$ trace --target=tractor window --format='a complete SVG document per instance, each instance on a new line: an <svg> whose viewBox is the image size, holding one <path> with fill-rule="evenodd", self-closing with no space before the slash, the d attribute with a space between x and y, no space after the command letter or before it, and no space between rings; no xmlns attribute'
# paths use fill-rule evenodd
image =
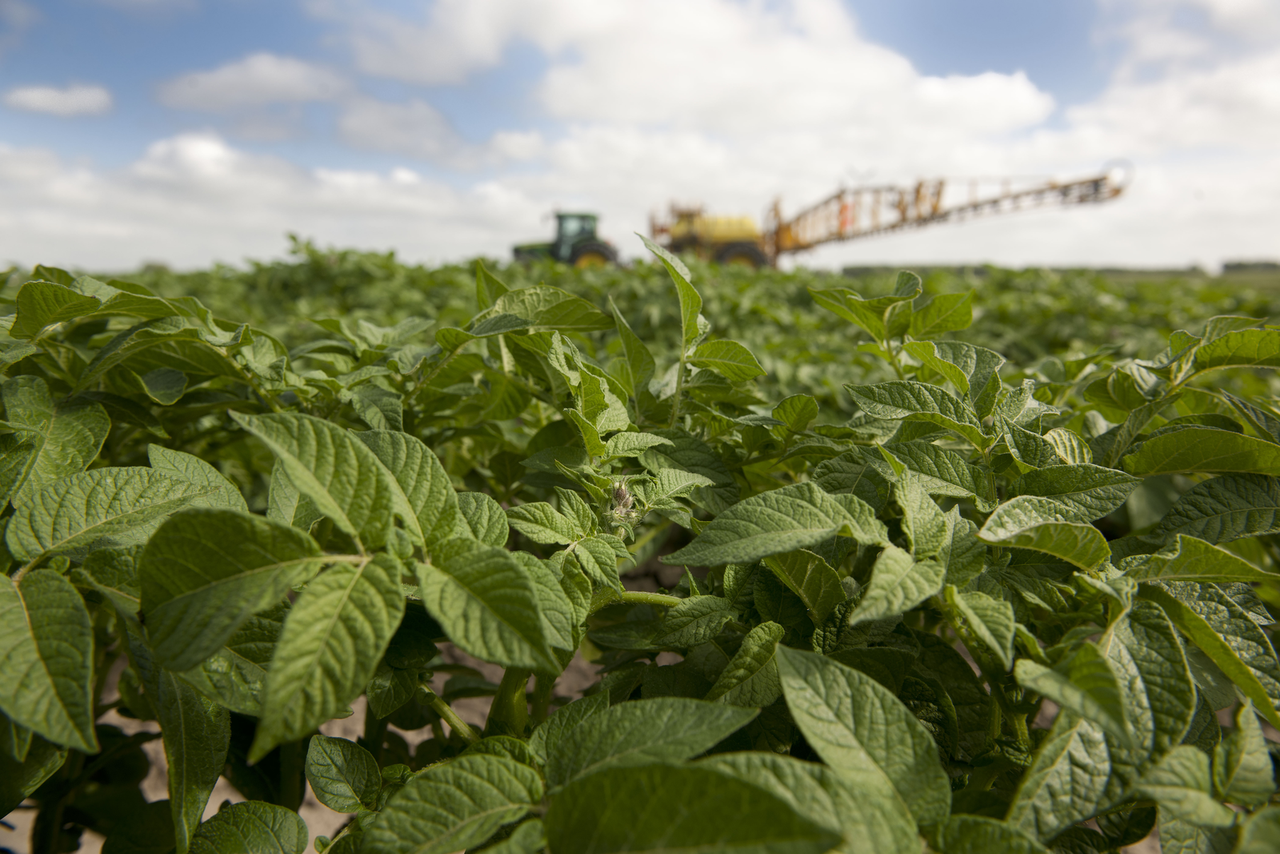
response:
<svg viewBox="0 0 1280 854"><path fill-rule="evenodd" d="M566 216L561 218L560 223L560 233L562 238L569 239L575 237L584 230L583 228L584 224L582 218L574 216Z"/></svg>

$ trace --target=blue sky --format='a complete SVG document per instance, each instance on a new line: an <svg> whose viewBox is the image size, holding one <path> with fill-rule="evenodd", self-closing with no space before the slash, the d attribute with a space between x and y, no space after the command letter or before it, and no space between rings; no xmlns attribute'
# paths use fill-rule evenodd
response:
<svg viewBox="0 0 1280 854"><path fill-rule="evenodd" d="M305 4L286 0L223 0L216 2L44 0L16 44L0 58L4 87L92 81L112 90L114 111L91 122L91 139L69 133L66 120L56 116L9 110L3 117L6 142L46 146L70 157L88 156L101 165L120 165L134 158L158 135L208 127L208 118L192 111L167 109L154 97L157 86L194 69L210 69L261 51L341 66L345 58L334 40L334 26L307 13ZM1094 34L1096 11L1090 0L970 0L901 0L892 3L858 0L845 4L869 39L899 52L924 74L941 75L1023 71L1062 106L1088 99L1102 90L1115 59ZM516 42L505 50L501 66L476 74L461 85L416 87L371 77L361 81L368 90L397 101L424 90L463 138L478 144L513 119L550 129L530 103L534 78L548 66L545 57L532 46ZM304 133L281 144L252 146L311 166L374 163L367 153L353 154L327 133L324 110L314 110ZM412 14L428 4L386 2L371 5Z"/></svg>
<svg viewBox="0 0 1280 854"><path fill-rule="evenodd" d="M127 267L147 259L187 266L280 254L290 229L328 242L395 249L415 260L452 260L478 253L502 257L510 243L550 229L544 214L560 204L601 210L603 230L631 255L649 213L674 198L756 216L775 195L792 208L830 192L836 182L982 174L1079 174L1117 156L1137 163L1139 179L1130 196L1104 210L1054 212L832 247L801 259L809 265L925 261L1179 265L1270 253L1280 201L1274 148L1257 140L1280 127L1280 105L1263 81L1280 70L1280 12L1263 0L620 0L0 0L0 191L23 206L0 214L0 260Z"/></svg>

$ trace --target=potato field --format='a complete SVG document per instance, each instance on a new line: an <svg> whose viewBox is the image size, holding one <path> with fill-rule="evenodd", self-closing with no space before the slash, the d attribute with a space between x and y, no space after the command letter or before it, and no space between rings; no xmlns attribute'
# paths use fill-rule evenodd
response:
<svg viewBox="0 0 1280 854"><path fill-rule="evenodd" d="M1117 852L1157 833L1165 853L1280 851L1280 665L1275 648L1280 602L1280 326L1280 277L985 269L841 274L687 265L656 246L632 266L577 270L558 264L416 267L383 255L296 245L290 260L180 274L154 267L115 279L48 268L9 272L3 288L0 466L0 813L23 834L0 831L0 847L55 854L105 836L104 854L450 854L939 852ZM297 814L310 797L334 818L321 835ZM143 794L153 761L166 767L168 799Z"/></svg>

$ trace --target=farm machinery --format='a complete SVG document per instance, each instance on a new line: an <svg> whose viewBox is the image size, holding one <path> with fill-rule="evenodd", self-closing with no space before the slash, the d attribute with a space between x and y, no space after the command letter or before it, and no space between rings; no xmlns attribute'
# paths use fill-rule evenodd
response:
<svg viewBox="0 0 1280 854"><path fill-rule="evenodd" d="M1122 194L1132 173L1126 165L1118 165L1099 174L1067 181L1003 178L952 180L942 179L922 180L908 186L887 185L844 188L789 218L783 218L780 201L775 201L766 215L764 228L759 228L750 217L707 216L701 207L672 205L667 219L650 216L650 229L653 240L675 252L692 252L700 257L730 264L744 264L754 268L775 264L781 255L807 250L826 243L851 240L990 215L1047 207L1106 202Z"/></svg>
<svg viewBox="0 0 1280 854"><path fill-rule="evenodd" d="M597 214L578 213L556 212L557 227L555 237L552 242L515 245L513 252L515 261L528 261L544 258L549 258L580 268L616 264L617 254L613 246L597 236Z"/></svg>
<svg viewBox="0 0 1280 854"><path fill-rule="evenodd" d="M775 265L782 255L804 251L830 242L845 241L991 215L1044 208L1106 202L1120 196L1129 182L1132 170L1122 163L1095 175L1063 181L1035 178L922 179L911 185L881 185L844 188L788 218L782 216L781 202L776 200L766 213L763 229L749 216L710 216L701 206L672 204L666 218L650 216L650 233L655 242L676 253L689 252L709 261L757 268ZM514 246L515 261L549 258L581 268L617 263L615 248L597 236L597 214L556 212L557 229L554 241Z"/></svg>

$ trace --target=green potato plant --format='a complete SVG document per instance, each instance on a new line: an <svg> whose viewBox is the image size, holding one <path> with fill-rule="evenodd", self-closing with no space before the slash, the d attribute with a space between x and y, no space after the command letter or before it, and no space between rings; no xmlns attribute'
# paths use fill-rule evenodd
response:
<svg viewBox="0 0 1280 854"><path fill-rule="evenodd" d="M1274 751L1263 726L1280 726L1280 665L1273 647L1280 470L1280 415L1267 392L1280 359L1280 332L1248 316L1216 316L1168 336L1165 351L1148 359L1114 346L1033 353L1035 364L1010 363L974 325L975 291L926 291L920 277L903 272L885 293L866 297L825 277L785 297L837 347L815 374L759 343L788 320L776 310L750 316L751 285L704 300L684 263L650 243L661 268L607 273L618 292L581 295L543 282L513 287L478 264L469 320L456 288L411 279L440 298L427 314L315 321L319 334L225 323L196 298L41 268L12 295L2 356L0 470L5 577L0 596L0 807L36 810L31 851L74 851L83 828L106 835L105 851L301 853L313 841L297 812L305 790L350 820L317 851L355 852L859 852L1116 851L1158 830L1165 850L1263 852L1280 846ZM169 800L147 804L138 785L150 768L141 744L160 738L167 764ZM345 298L380 270L345 259L312 272ZM556 680L578 653L601 667L599 680L579 699L556 695ZM318 733L362 696L367 714L356 742ZM629 589L627 571L667 565L683 573L670 590ZM485 726L468 725L453 704L474 695L491 698ZM445 644L502 670L498 684L443 653ZM219 777L246 797L204 818ZM665 328L637 306L663 293ZM109 713L154 724L128 736ZM719 321L753 345L718 335Z"/></svg>

